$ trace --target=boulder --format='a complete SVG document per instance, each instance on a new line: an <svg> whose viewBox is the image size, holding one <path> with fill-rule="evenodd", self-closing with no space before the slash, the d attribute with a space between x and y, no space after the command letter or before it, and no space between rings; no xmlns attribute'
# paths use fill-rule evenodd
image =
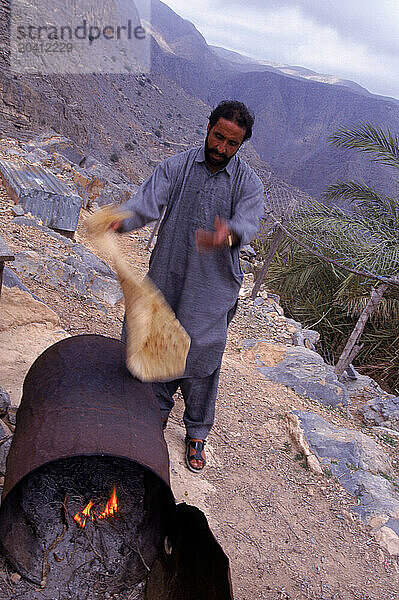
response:
<svg viewBox="0 0 399 600"><path fill-rule="evenodd" d="M65 158L70 162L77 165L83 160L84 155L69 138L56 134L48 132L49 133L43 133L25 144L25 150L30 153L34 152L35 153L40 152L42 158L48 154L53 154L57 153Z"/></svg>
<svg viewBox="0 0 399 600"><path fill-rule="evenodd" d="M40 281L46 281L55 286L70 287L78 292L81 296L90 298L113 305L122 299L123 295L116 275L108 265L80 244L73 244L70 249L74 252L65 258L63 252L53 250L53 256L43 255L34 251L27 251L16 253L13 268L16 272Z"/></svg>
<svg viewBox="0 0 399 600"><path fill-rule="evenodd" d="M10 397L8 393L4 388L0 386L0 415L1 417L7 414L11 401L10 402Z"/></svg>
<svg viewBox="0 0 399 600"><path fill-rule="evenodd" d="M282 361L274 367L260 367L259 371L269 380L277 383L281 383L289 387L302 396L313 399L322 403L322 404L335 407L348 404L349 398L344 385L340 383L336 375L332 366L326 364L320 355L306 347L299 346L288 349Z"/></svg>
<svg viewBox="0 0 399 600"><path fill-rule="evenodd" d="M9 451L11 444L12 438L10 438L3 442L0 446L0 474L3 478L4 477L6 472L6 462Z"/></svg>
<svg viewBox="0 0 399 600"><path fill-rule="evenodd" d="M294 410L290 415L289 424L293 415L297 417L305 441L309 448L308 453L315 456L323 466L339 479L340 484L351 494L356 498L357 504L352 509L364 522L372 527L372 531L379 543L389 552L393 554L399 554L399 481L389 458L374 440L359 431L335 426L331 424L318 415L310 412Z"/></svg>
<svg viewBox="0 0 399 600"><path fill-rule="evenodd" d="M376 397L370 400L363 406L359 408L359 412L367 425L371 425L380 426L399 431L399 397L387 395L384 397Z"/></svg>

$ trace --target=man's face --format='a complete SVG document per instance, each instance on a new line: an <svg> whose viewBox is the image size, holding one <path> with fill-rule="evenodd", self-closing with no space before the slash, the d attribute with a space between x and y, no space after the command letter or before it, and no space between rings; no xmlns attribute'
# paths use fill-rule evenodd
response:
<svg viewBox="0 0 399 600"><path fill-rule="evenodd" d="M238 150L242 143L245 135L245 130L236 123L220 117L217 122L212 128L208 124L207 135L205 142L205 157L208 165L213 172L221 169L227 165L230 160Z"/></svg>

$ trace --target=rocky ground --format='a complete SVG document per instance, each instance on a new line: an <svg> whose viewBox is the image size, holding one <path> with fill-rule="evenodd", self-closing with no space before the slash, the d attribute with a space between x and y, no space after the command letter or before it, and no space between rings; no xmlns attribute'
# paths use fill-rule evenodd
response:
<svg viewBox="0 0 399 600"><path fill-rule="evenodd" d="M212 529L231 561L235 600L398 600L399 574L395 540L388 554L386 538L378 543L374 529L399 517L394 515L392 493L397 477L396 464L397 452L392 434L380 434L364 424L357 412L358 406L372 399L369 382L350 392L335 380L331 371L307 345L314 343L296 325L285 318L274 295L264 290L255 303L249 298L252 276L246 275L238 312L231 326L223 362L215 426L207 442L208 465L201 475L191 474L184 465L184 430L182 424L183 403L179 393L166 433L170 454L172 487L177 500L194 504L204 511ZM123 315L123 304L101 300L86 284L85 276L75 255L84 247L103 259L108 258L93 247L84 228L88 211L82 211L74 244L15 218L13 204L5 190L0 189L0 233L18 258L18 276L28 289L47 305L37 317L37 305L28 292L5 287L0 304L0 338L1 344L0 385L10 394L13 407L4 418L9 429L4 429L3 442L9 442L24 375L34 359L46 346L67 335L95 333L118 337ZM379 523L371 523L365 498L343 488L352 473L382 479L389 484ZM126 257L139 274L145 274L149 256L146 246L151 230L147 228L120 237L120 246ZM354 447L349 463L346 453L323 456L323 445L312 428L309 415L318 420L316 433L322 434L330 427L340 444L338 449ZM18 596L18 576L3 571L2 576L10 585L10 598ZM54 265L54 260L60 269L37 269L37 263ZM92 261L86 257L83 261L88 268L94 268ZM346 407L350 394L358 399ZM65 264L75 265L75 272L65 268ZM363 444L367 448L366 457L360 451ZM294 346L302 336L304 344ZM383 508L387 518L381 518Z"/></svg>

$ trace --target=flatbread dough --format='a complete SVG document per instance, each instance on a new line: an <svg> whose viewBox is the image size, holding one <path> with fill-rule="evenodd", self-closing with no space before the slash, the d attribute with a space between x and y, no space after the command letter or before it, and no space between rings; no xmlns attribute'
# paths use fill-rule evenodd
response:
<svg viewBox="0 0 399 600"><path fill-rule="evenodd" d="M143 382L167 381L179 378L184 374L187 356L190 345L190 337L176 318L174 313L160 292L148 277L140 281L132 274L132 269L123 258L115 242L115 235L109 228L111 223L129 217L130 213L123 213L115 207L107 206L90 217L87 221L88 230L96 244L110 253L124 294L127 327L126 364L132 374Z"/></svg>

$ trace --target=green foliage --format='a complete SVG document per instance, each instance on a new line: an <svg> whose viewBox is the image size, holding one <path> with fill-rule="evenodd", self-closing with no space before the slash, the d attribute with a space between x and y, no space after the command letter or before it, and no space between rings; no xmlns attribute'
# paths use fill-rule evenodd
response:
<svg viewBox="0 0 399 600"><path fill-rule="evenodd" d="M280 294L282 304L287 315L302 323L304 327L317 329L321 336L319 350L327 362L331 364L336 363L350 334L370 295L373 281L350 274L318 258L287 240L281 246L272 263L267 276L267 287ZM392 391L399 390L399 288L391 286L375 313L366 325L361 340L364 346L356 361L356 368L376 379L384 387Z"/></svg>
<svg viewBox="0 0 399 600"><path fill-rule="evenodd" d="M378 433L379 437L388 445L392 447L396 447L398 442L398 440L390 435L388 434Z"/></svg>
<svg viewBox="0 0 399 600"><path fill-rule="evenodd" d="M352 203L353 212L349 214L334 206L328 206L316 201L310 201L297 209L286 227L298 242L286 237L273 261L268 274L268 285L281 295L283 306L288 314L308 327L317 329L321 336L321 350L326 360L332 364L336 362L357 320L369 299L372 287L380 285L373 276L390 279L399 275L399 198L382 195L376 189L361 182L339 181L326 190L324 198L331 201L342 198ZM376 311L367 324L361 338L364 347L357 360L357 368L376 379L386 388L399 393L399 287L391 285ZM376 162L399 168L399 145L397 136L367 123L348 129L341 129L329 138L335 145L368 153ZM257 246L261 254L265 257L271 241L263 240ZM326 262L311 253L315 252L334 262ZM345 269L353 269L363 275L352 274Z"/></svg>
<svg viewBox="0 0 399 600"><path fill-rule="evenodd" d="M370 122L366 122L351 128L341 128L329 137L329 141L336 146L350 149L354 149L368 154L372 154L372 160L395 168L399 168L399 144L397 135L392 134L389 130L385 132L379 127L373 126Z"/></svg>

